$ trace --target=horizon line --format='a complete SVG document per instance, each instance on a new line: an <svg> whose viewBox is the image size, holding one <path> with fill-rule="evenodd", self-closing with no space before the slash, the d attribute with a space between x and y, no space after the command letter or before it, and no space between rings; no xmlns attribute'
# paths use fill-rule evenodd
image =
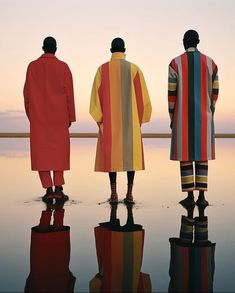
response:
<svg viewBox="0 0 235 293"><path fill-rule="evenodd" d="M30 134L27 132L4 132L0 133L0 138L29 138ZM96 138L98 137L98 133L88 132L72 132L74 133L70 133L70 138ZM171 138L171 134L169 133L142 133L142 138ZM215 138L235 138L235 133L216 133L215 136Z"/></svg>

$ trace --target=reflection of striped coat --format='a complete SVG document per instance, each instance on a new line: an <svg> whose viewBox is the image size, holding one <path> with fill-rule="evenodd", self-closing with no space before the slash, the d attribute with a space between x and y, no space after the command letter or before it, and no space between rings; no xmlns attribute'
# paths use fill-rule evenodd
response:
<svg viewBox="0 0 235 293"><path fill-rule="evenodd" d="M171 277L168 292L213 292L213 286L215 266L215 244L208 241L208 245L205 244L201 246L193 244L187 246L180 243L178 238L170 238L171 250L171 256L169 273Z"/></svg>
<svg viewBox="0 0 235 293"><path fill-rule="evenodd" d="M152 292L150 275L141 272L144 244L144 230L134 231L130 232L112 231L104 227L95 227L95 234L97 258L99 267L99 273L90 282L90 292L133 292L140 293L148 292L148 293Z"/></svg>
<svg viewBox="0 0 235 293"><path fill-rule="evenodd" d="M212 59L204 55L194 48L189 48L184 54L172 60L169 66L169 80L168 93L169 111L172 123L171 159L181 161L199 161L215 159L214 130L213 113L214 115L215 105L218 95L218 82L217 67Z"/></svg>
<svg viewBox="0 0 235 293"><path fill-rule="evenodd" d="M137 66L125 60L125 53L113 53L111 61L104 64L97 71L93 85L90 106L90 113L94 119L100 126L97 148L95 171L101 171L105 172L116 171L125 171L140 170L144 169L144 162L142 141L140 128L142 123L150 121L151 111L151 105L147 89L142 72Z"/></svg>

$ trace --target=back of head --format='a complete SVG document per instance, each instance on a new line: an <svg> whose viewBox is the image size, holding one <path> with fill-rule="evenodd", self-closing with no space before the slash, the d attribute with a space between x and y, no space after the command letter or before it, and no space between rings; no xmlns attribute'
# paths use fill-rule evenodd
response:
<svg viewBox="0 0 235 293"><path fill-rule="evenodd" d="M55 53L57 49L57 45L56 41L53 37L49 36L45 38L43 42L43 46L42 48L45 53L50 53L55 54Z"/></svg>
<svg viewBox="0 0 235 293"><path fill-rule="evenodd" d="M111 49L109 50L113 53L118 52L122 52L124 53L126 49L125 48L125 44L124 40L118 37L114 39L113 38L111 45Z"/></svg>
<svg viewBox="0 0 235 293"><path fill-rule="evenodd" d="M188 30L184 35L183 41L185 49L187 49L191 47L195 47L195 49L200 41L199 38L199 33L198 35L197 31L193 30Z"/></svg>

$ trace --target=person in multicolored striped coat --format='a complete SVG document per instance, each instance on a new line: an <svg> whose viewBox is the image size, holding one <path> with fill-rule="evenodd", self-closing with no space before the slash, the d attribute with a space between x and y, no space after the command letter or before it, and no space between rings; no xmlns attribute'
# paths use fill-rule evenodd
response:
<svg viewBox="0 0 235 293"><path fill-rule="evenodd" d="M199 190L199 196L196 204L201 205L209 205L205 198L204 193L207 189L208 161L215 159L214 121L215 106L218 96L219 87L218 78L218 68L214 61L209 57L201 53L197 48L199 41L199 35L195 30L190 30L185 33L183 41L186 52L172 60L169 66L168 100L172 131L171 150L170 159L180 161L182 191L188 192L188 196L180 202L183 205L195 205L193 190ZM193 160L195 163L195 179L194 181Z"/></svg>
<svg viewBox="0 0 235 293"><path fill-rule="evenodd" d="M120 38L116 38L112 41L111 48L112 57L110 61L105 63L98 68L94 81L91 95L90 106L90 114L97 123L99 128L95 167L95 171L109 172L111 188L111 202L118 202L118 197L116 189L116 172L127 171L128 185L125 201L129 203L134 203L132 194L132 190L135 171L145 169L144 162L143 146L141 134L141 124L149 121L151 117L151 104L148 92L142 71L135 65L125 60L125 42Z"/></svg>

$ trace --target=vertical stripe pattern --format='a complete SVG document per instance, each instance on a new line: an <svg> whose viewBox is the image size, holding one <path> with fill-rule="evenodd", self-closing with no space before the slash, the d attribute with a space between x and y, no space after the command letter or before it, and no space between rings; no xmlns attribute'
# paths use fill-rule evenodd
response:
<svg viewBox="0 0 235 293"><path fill-rule="evenodd" d="M144 230L130 232L112 231L104 227L95 227L95 235L97 256L99 271L99 281L97 277L93 278L90 283L90 292L152 292L148 289L151 288L151 281L147 274L141 273L141 269L143 256L144 242ZM99 291L96 290L98 286Z"/></svg>
<svg viewBox="0 0 235 293"><path fill-rule="evenodd" d="M171 61L169 66L168 89L168 107L172 125L171 156L171 160L186 161L202 161L215 159L214 130L214 123L213 119L215 106L218 96L219 87L218 78L218 70L213 60L201 53L196 48L191 48L180 56Z"/></svg>
<svg viewBox="0 0 235 293"><path fill-rule="evenodd" d="M94 80L91 97L90 106L90 113L95 121L100 125L100 129L98 137L96 156L95 171L110 172L144 170L144 156L141 132L141 127L142 123L149 122L151 115L151 104L144 78L140 69L135 65L125 60L125 53L114 53L110 62L103 64L98 70Z"/></svg>
<svg viewBox="0 0 235 293"><path fill-rule="evenodd" d="M208 242L202 246L194 244L181 244L179 238L170 238L171 252L170 267L169 271L170 277L170 282L168 292L213 292L213 286L215 266L215 243Z"/></svg>

